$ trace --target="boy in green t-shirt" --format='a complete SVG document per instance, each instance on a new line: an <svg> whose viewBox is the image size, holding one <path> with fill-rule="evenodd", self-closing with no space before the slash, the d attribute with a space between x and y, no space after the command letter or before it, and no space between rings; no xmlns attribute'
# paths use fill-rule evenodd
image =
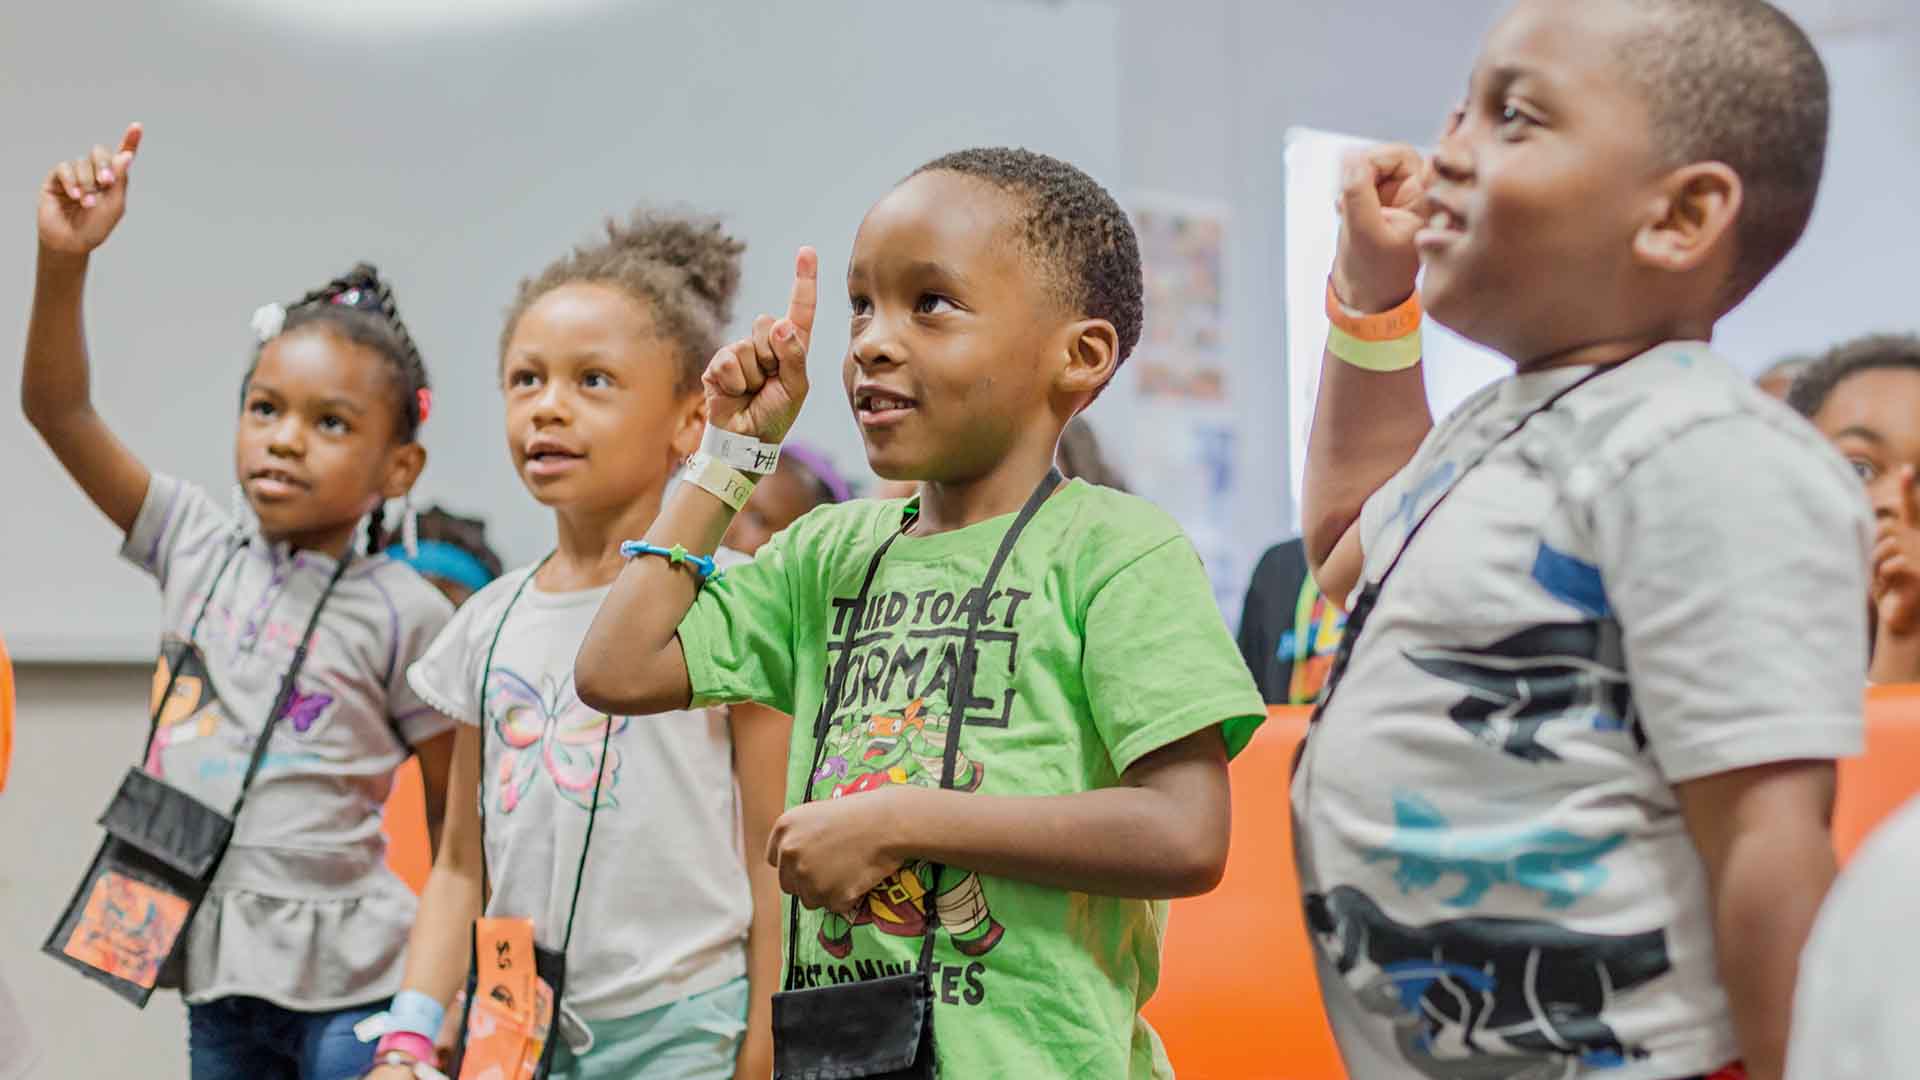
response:
<svg viewBox="0 0 1920 1080"><path fill-rule="evenodd" d="M747 563L700 587L710 552L807 395L806 353L814 321L816 258L802 249L788 313L717 355L706 376L709 430L703 449L649 531L645 557L624 569L577 658L576 686L584 702L617 713L655 713L696 703L755 700L796 715L785 813L768 850L787 891L809 910L788 946L794 986L830 986L914 970L930 917L937 919L932 984L939 1065L949 1076L1148 1077L1172 1072L1140 1009L1156 986L1166 898L1209 891L1223 872L1229 837L1227 758L1251 737L1264 708L1214 604L1197 555L1173 521L1142 499L1076 481L1050 488L1061 429L1100 393L1140 336L1142 282L1136 239L1125 215L1101 186L1068 164L1031 152L991 148L946 155L919 170L875 204L856 235L848 277L852 325L843 378L875 472L922 485L916 498L825 506L801 519Z"/></svg>

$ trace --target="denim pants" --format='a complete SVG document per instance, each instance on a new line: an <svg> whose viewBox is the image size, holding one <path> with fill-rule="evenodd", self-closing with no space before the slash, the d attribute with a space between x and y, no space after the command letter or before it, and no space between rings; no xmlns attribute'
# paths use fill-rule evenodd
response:
<svg viewBox="0 0 1920 1080"><path fill-rule="evenodd" d="M328 1012L299 1012L258 998L232 997L189 1007L189 1055L191 1080L355 1080L371 1068L375 1044L360 1042L352 1028L362 1020L387 1008L385 1001Z"/></svg>

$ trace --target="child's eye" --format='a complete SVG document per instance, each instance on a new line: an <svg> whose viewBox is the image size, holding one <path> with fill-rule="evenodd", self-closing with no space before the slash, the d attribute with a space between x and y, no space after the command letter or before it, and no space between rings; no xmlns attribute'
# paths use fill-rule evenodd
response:
<svg viewBox="0 0 1920 1080"><path fill-rule="evenodd" d="M851 295L849 301L852 315L857 318L868 314L871 309L871 303L868 297L860 295Z"/></svg>
<svg viewBox="0 0 1920 1080"><path fill-rule="evenodd" d="M581 377L582 385L590 389L608 388L612 385L611 378L606 373L598 371L590 371Z"/></svg>
<svg viewBox="0 0 1920 1080"><path fill-rule="evenodd" d="M252 415L263 419L272 417L276 410L271 402L256 399L248 404L247 411Z"/></svg>
<svg viewBox="0 0 1920 1080"><path fill-rule="evenodd" d="M916 313L927 315L937 314L944 310L950 310L954 306L951 300L938 294L928 293L922 295L916 304L915 309Z"/></svg>
<svg viewBox="0 0 1920 1080"><path fill-rule="evenodd" d="M1498 119L1500 128L1511 134L1536 125L1534 118L1511 102L1500 107Z"/></svg>
<svg viewBox="0 0 1920 1080"><path fill-rule="evenodd" d="M537 385L538 377L536 373L522 368L509 373L507 379L508 386L512 388L524 388Z"/></svg>
<svg viewBox="0 0 1920 1080"><path fill-rule="evenodd" d="M1847 459L1850 465L1863 482L1870 483L1877 479L1880 474L1878 467L1870 461L1858 457Z"/></svg>
<svg viewBox="0 0 1920 1080"><path fill-rule="evenodd" d="M322 431L331 434L346 434L350 429L350 425L342 418L336 415L328 414L320 418L318 426Z"/></svg>

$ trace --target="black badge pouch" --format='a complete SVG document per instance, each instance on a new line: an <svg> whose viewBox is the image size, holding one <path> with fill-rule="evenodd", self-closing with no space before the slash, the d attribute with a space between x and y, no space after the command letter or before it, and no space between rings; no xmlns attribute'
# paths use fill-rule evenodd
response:
<svg viewBox="0 0 1920 1080"><path fill-rule="evenodd" d="M926 927L915 971L849 983L803 988L798 961L798 899L789 898L789 966L784 989L772 998L776 1080L931 1080L936 1076L932 958L939 922L936 900L944 867L933 865L924 897ZM873 582L885 554L901 533L896 531L873 554L846 626L846 639L815 725L815 755L803 801L811 801L813 779L820 770L825 734L844 683ZM951 730L944 747L941 788L952 788L965 712L963 703L971 699L977 658L977 639L983 604L971 611L961 655L961 671L954 690ZM1006 533L983 582L981 595L990 597L1002 569L1021 533L1062 480L1057 470L1048 472Z"/></svg>

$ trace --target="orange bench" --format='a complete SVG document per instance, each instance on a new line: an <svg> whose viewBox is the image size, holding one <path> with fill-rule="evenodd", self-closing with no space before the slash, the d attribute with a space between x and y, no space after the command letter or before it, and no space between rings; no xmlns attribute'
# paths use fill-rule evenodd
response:
<svg viewBox="0 0 1920 1080"><path fill-rule="evenodd" d="M1183 1080L1338 1080L1344 1075L1322 1013L1294 875L1288 808L1288 772L1292 754L1306 727L1306 709L1274 708L1269 721L1233 765L1233 840L1226 877L1212 894L1175 903L1166 936L1161 984L1146 1010ZM1834 826L1836 847L1844 860L1876 824L1920 790L1920 686L1878 687L1869 692L1867 754L1843 763ZM423 886L429 866L417 766L410 762L400 776L387 812L390 865L417 890Z"/></svg>

